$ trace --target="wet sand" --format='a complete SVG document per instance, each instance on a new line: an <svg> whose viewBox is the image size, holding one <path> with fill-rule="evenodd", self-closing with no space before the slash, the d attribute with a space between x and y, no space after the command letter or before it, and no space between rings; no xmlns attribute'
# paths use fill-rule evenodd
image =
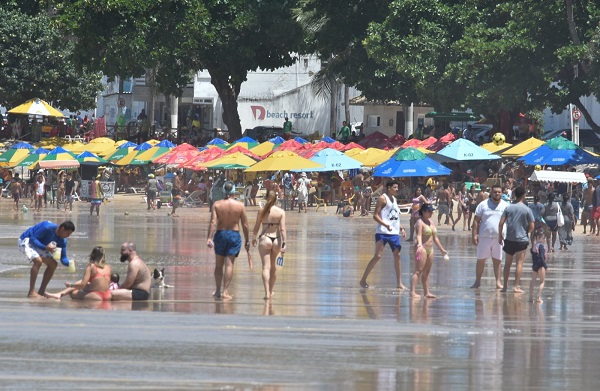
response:
<svg viewBox="0 0 600 391"><path fill-rule="evenodd" d="M265 303L258 252L253 248L254 270L249 270L245 252L236 260L231 302L212 299L214 254L205 246L209 216L207 208L181 208L177 219L167 216L169 209L147 211L140 195L121 195L101 208L101 217L89 216L89 204L75 202L73 214L48 209L41 213L12 213L10 200L0 199L0 312L0 389L300 389L387 390L400 389L423 390L451 389L530 390L544 389L597 390L595 372L600 356L600 275L599 238L583 236L577 226L576 241L569 251L551 254L543 305L528 303L527 295L503 294L495 291L490 260L480 290L467 289L474 281L475 247L470 244L470 232L451 231L448 225L440 227L440 239L451 255L448 263L437 254L430 278L431 289L439 299L409 299L407 291L396 292L391 252L387 249L369 278L372 289L362 290L357 283L374 250L374 223L371 217L343 219L330 206L327 213L288 213L288 251L271 302ZM105 246L114 269L124 278L126 267L118 261L118 250L123 240L135 240L141 255L151 267L166 268L168 289L154 289L149 303L78 303L64 297L62 301L25 299L30 269L16 247L16 239L27 227L43 220L61 221L70 217L78 228L69 240L69 256L78 260L80 274L93 245ZM53 293L78 277L59 267L47 290ZM405 242L402 251L402 281L408 287L411 268L410 246ZM531 256L527 257L521 286L529 288ZM253 225L257 208L249 208L249 220Z"/></svg>

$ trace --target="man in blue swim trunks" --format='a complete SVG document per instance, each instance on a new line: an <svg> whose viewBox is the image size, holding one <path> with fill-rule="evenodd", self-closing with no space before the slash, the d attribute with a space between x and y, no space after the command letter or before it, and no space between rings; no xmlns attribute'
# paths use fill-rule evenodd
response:
<svg viewBox="0 0 600 391"><path fill-rule="evenodd" d="M245 242L245 248L248 252L250 246L248 224L244 204L235 200L232 196L235 191L235 185L231 182L226 182L223 187L225 198L214 203L213 206L207 241L208 248L214 248L216 260L214 275L215 277L216 289L213 295L216 298L229 299L233 297L227 292L233 276L233 267L235 259L239 254L241 250L242 242L239 230L240 221L242 226ZM220 290L223 283L223 291Z"/></svg>
<svg viewBox="0 0 600 391"><path fill-rule="evenodd" d="M381 258L385 245L388 244L393 253L396 276L396 289L402 290L407 288L401 283L400 234L406 239L406 232L400 223L400 211L395 196L398 191L399 186L397 182L388 182L384 193L378 198L373 217L377 224L375 239L376 243L375 254L368 264L360 281L361 288L370 288L366 281L369 274Z"/></svg>

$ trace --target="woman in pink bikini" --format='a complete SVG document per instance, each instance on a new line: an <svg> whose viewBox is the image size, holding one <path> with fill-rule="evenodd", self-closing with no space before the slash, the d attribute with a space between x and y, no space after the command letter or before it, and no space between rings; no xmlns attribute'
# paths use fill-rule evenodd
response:
<svg viewBox="0 0 600 391"><path fill-rule="evenodd" d="M82 279L74 283L64 283L68 287L57 294L45 293L45 297L59 299L63 296L70 295L71 299L76 300L110 301L112 297L110 289L111 275L111 266L106 264L105 257L105 251L103 247L97 246L91 251L89 262L86 268L84 276Z"/></svg>

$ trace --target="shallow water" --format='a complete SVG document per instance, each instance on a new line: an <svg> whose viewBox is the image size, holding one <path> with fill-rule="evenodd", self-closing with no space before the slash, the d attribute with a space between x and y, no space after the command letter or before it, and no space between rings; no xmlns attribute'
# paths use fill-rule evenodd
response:
<svg viewBox="0 0 600 391"><path fill-rule="evenodd" d="M272 302L264 304L258 252L253 250L255 269L250 271L244 254L237 260L231 289L234 299L226 302L212 300L214 256L205 245L209 215L206 208L180 209L180 218L169 218L165 209L147 213L139 196L122 196L102 207L100 218L88 216L88 204L76 203L73 214L52 211L12 215L7 199L0 200L0 282L0 387L7 389L319 389L326 390L404 389L425 390L450 389L534 390L542 389L597 390L595 371L600 358L600 260L596 237L581 236L579 226L575 243L568 251L551 255L543 305L527 303L527 295L502 294L494 291L491 263L487 265L481 290L468 290L474 279L475 248L470 244L468 232L452 232L446 225L440 228L441 241L451 254L449 263L437 257L429 280L437 300L410 300L406 292L396 292L391 253L387 250L368 280L375 288L362 291L357 283L374 250L374 221L370 218L341 219L330 207L328 213L288 214L288 250ZM93 245L105 246L112 266L124 278L126 267L118 261L120 242L133 240L150 267L166 268L167 282L175 287L153 291L149 303L76 303L64 297L62 301L25 299L30 269L16 247L16 238L29 226L46 218L58 222L69 216L78 228L69 240L69 255L79 261L79 273ZM58 270L48 288L52 293L76 277L63 268ZM408 244L402 248L402 280L408 286L411 266ZM530 268L529 256L523 274L522 287L529 287ZM249 221L254 223L256 209L249 210Z"/></svg>

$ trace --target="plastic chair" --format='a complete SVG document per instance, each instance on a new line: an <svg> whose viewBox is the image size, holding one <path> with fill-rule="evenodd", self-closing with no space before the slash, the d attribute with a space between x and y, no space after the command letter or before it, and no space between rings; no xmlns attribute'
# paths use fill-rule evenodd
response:
<svg viewBox="0 0 600 391"><path fill-rule="evenodd" d="M197 206L201 207L203 204L203 202L201 198L201 190L194 190L188 197L183 200L183 204L187 207L192 207Z"/></svg>
<svg viewBox="0 0 600 391"><path fill-rule="evenodd" d="M322 207L323 207L325 214L327 211L327 204L325 200L326 199L316 197L316 195L315 194L314 198L316 205L316 212L318 212L319 208Z"/></svg>

